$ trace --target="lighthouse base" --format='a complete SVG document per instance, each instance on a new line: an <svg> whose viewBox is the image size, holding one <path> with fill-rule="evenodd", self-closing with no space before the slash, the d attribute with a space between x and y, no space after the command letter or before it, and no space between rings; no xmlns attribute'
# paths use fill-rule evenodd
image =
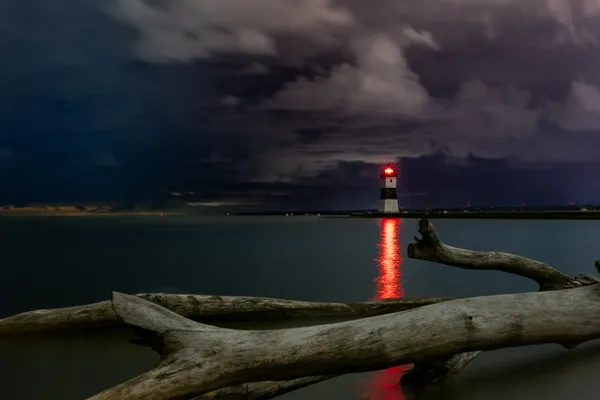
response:
<svg viewBox="0 0 600 400"><path fill-rule="evenodd" d="M382 199L384 200L380 200L379 212L384 213L399 213L398 199Z"/></svg>

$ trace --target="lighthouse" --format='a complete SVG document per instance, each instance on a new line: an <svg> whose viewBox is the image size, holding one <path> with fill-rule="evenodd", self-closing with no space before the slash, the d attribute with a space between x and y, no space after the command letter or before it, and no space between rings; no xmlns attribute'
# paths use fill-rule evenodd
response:
<svg viewBox="0 0 600 400"><path fill-rule="evenodd" d="M397 173L394 168L387 166L382 172L380 176L381 187L379 212L384 213L398 213L399 211L397 191Z"/></svg>

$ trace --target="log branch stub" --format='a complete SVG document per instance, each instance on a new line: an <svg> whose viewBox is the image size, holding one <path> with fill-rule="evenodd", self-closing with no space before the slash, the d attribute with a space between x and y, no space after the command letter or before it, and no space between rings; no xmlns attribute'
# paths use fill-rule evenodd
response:
<svg viewBox="0 0 600 400"><path fill-rule="evenodd" d="M600 272L600 259L598 259L597 261L596 259L595 266L598 272Z"/></svg>
<svg viewBox="0 0 600 400"><path fill-rule="evenodd" d="M586 273L582 273L573 277L575 280L583 284L584 286L587 285L595 284L600 283L600 278L597 277Z"/></svg>
<svg viewBox="0 0 600 400"><path fill-rule="evenodd" d="M427 391L428 389L453 377L461 371L482 352L480 351L472 351L470 352L461 353L439 360L415 364L413 368L405 372L401 377L401 389L406 392L413 393L418 393Z"/></svg>
<svg viewBox="0 0 600 400"><path fill-rule="evenodd" d="M497 252L485 252L475 251L453 247L443 243L436 232L432 223L428 219L424 218L419 221L419 231L421 238L415 237L415 242L408 245L407 253L410 258L424 260L464 269L477 270L493 270L506 272L531 279L537 282L542 290L560 289L584 286L584 284L542 262L513 254Z"/></svg>

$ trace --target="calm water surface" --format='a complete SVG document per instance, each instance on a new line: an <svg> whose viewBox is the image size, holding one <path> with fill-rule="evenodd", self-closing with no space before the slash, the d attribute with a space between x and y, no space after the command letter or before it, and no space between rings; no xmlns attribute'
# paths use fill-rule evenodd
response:
<svg viewBox="0 0 600 400"><path fill-rule="evenodd" d="M416 232L416 220L325 219L308 217L238 218L218 218L134 216L130 217L0 218L0 317L34 309L75 305L108 299L112 290L127 292L161 292L264 296L320 301L362 301L374 298L438 295L460 297L536 290L535 283L498 272L466 271L406 258L406 247ZM0 340L0 399L82 399L152 367L157 358L151 350L128 344L126 331L109 333L63 336L49 335L39 338ZM488 352L472 363L456 381L429 397L462 400L597 399L600 389L597 373L600 368L600 343L591 343L573 351L567 351L558 346L548 345ZM600 223L596 221L444 221L435 222L440 235L449 244L479 250L495 250L511 252L545 261L570 274L593 271L593 261L599 257L596 238L600 237ZM283 396L283 400L316 399L381 400L404 399L395 386L404 366L371 373L350 375L318 384Z"/></svg>

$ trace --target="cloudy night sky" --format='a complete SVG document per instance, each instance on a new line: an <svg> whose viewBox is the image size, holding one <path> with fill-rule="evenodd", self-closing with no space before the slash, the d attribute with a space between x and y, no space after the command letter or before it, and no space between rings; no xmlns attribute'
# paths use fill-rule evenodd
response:
<svg viewBox="0 0 600 400"><path fill-rule="evenodd" d="M377 208L380 164L392 162L398 166L400 203L406 206L445 206L471 204L562 204L600 201L600 0L17 0L0 0L0 202L139 201L174 189L195 191L203 202L239 208Z"/></svg>

